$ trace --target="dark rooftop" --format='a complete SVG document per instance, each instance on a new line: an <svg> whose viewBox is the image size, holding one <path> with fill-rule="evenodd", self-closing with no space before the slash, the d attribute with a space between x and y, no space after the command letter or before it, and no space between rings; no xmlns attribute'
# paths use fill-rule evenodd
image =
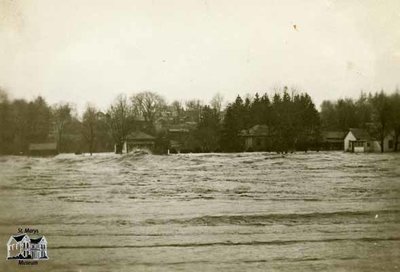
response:
<svg viewBox="0 0 400 272"><path fill-rule="evenodd" d="M135 131L137 132L134 132L129 135L128 135L127 139L130 140L153 140L156 138L152 136L140 131Z"/></svg>
<svg viewBox="0 0 400 272"><path fill-rule="evenodd" d="M343 140L345 137L346 136L346 132L342 131L324 131L323 130L322 135L325 141L326 140L331 140L335 139L336 140Z"/></svg>
<svg viewBox="0 0 400 272"><path fill-rule="evenodd" d="M254 126L248 130L245 130L241 131L241 136L268 136L269 134L269 129L267 125L256 125Z"/></svg>
<svg viewBox="0 0 400 272"><path fill-rule="evenodd" d="M350 128L350 131L354 136L357 140L370 140L371 138L371 137L367 131L363 129L355 128Z"/></svg>
<svg viewBox="0 0 400 272"><path fill-rule="evenodd" d="M18 242L22 240L26 235L27 234L21 234L19 235L13 235L13 238Z"/></svg>
<svg viewBox="0 0 400 272"><path fill-rule="evenodd" d="M30 242L31 240L31 243L35 244L39 243L42 239L43 237L42 236L38 238L31 238Z"/></svg>

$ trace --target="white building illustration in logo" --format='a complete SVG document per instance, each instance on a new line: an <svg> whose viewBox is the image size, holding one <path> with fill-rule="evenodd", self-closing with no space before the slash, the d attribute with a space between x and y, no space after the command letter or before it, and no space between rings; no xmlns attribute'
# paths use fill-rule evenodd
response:
<svg viewBox="0 0 400 272"><path fill-rule="evenodd" d="M47 252L47 241L44 235L37 238L31 238L26 234L20 234L18 235L12 235L9 239L7 245L7 259L22 259L41 260L45 260L49 259Z"/></svg>

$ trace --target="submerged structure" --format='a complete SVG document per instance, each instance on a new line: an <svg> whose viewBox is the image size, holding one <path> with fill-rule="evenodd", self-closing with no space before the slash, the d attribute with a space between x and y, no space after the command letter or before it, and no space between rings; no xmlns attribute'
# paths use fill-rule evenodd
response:
<svg viewBox="0 0 400 272"><path fill-rule="evenodd" d="M324 150L343 150L344 144L344 139L346 135L346 131L322 131L322 141L321 148Z"/></svg>
<svg viewBox="0 0 400 272"><path fill-rule="evenodd" d="M389 133L383 140L383 147L381 146L382 144L380 141L370 135L367 130L363 129L355 128L350 128L346 135L344 139L344 151L351 152L390 152L394 151L394 143L395 141L394 132Z"/></svg>
<svg viewBox="0 0 400 272"><path fill-rule="evenodd" d="M126 140L123 145L122 152L123 153L128 153L136 149L147 149L151 151L153 151L155 146L155 142L156 138L150 135L140 131L136 131L130 134L129 134Z"/></svg>
<svg viewBox="0 0 400 272"><path fill-rule="evenodd" d="M256 125L247 130L242 130L238 135L244 139L244 150L247 151L264 151L269 149L271 145L271 133L267 125Z"/></svg>

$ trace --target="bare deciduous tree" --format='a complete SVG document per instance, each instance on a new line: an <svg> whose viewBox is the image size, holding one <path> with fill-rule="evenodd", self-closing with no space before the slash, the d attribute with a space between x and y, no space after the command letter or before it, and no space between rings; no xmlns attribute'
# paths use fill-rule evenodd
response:
<svg viewBox="0 0 400 272"><path fill-rule="evenodd" d="M61 152L63 147L63 138L66 126L71 120L72 116L71 115L72 109L71 105L67 103L68 104L60 104L56 105L53 109L53 116L54 120L55 130L57 137L57 142L58 152Z"/></svg>
<svg viewBox="0 0 400 272"><path fill-rule="evenodd" d="M175 122L180 122L184 111L182 104L180 101L175 100L175 101L172 102L170 107L171 107Z"/></svg>
<svg viewBox="0 0 400 272"><path fill-rule="evenodd" d="M159 95L153 92L146 91L136 94L131 97L132 104L135 112L140 116L144 118L145 122L149 125L150 130L154 129L154 124L156 120L161 114L162 110L165 108L166 104L165 100Z"/></svg>
<svg viewBox="0 0 400 272"><path fill-rule="evenodd" d="M210 102L211 108L215 110L218 113L220 113L222 108L222 104L224 99L223 96L219 93L218 93L214 95Z"/></svg>
<svg viewBox="0 0 400 272"><path fill-rule="evenodd" d="M0 87L0 103L2 103L8 101L8 96L7 92Z"/></svg>
<svg viewBox="0 0 400 272"><path fill-rule="evenodd" d="M386 94L382 90L380 93L376 93L372 99L372 103L374 110L373 115L373 119L375 123L376 135L377 135L381 145L381 152L384 152L384 139L388 134L390 130L391 104L390 106L389 100Z"/></svg>
<svg viewBox="0 0 400 272"><path fill-rule="evenodd" d="M90 155L92 155L96 136L97 116L97 109L93 106L88 104L82 118L82 133L85 139L89 146L89 151Z"/></svg>
<svg viewBox="0 0 400 272"><path fill-rule="evenodd" d="M123 145L133 125L133 118L132 109L128 102L126 96L120 93L117 97L114 103L110 107L107 112L107 118L109 127L116 146L115 152L118 154L122 154Z"/></svg>
<svg viewBox="0 0 400 272"><path fill-rule="evenodd" d="M191 121L193 121L197 123L200 121L201 111L203 105L202 101L201 101L197 99L192 99L194 100L189 100L185 102L185 106L187 115L190 117Z"/></svg>

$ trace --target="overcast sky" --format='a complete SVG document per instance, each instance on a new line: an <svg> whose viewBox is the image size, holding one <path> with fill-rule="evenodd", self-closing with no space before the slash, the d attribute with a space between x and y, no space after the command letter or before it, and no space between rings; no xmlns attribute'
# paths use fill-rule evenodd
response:
<svg viewBox="0 0 400 272"><path fill-rule="evenodd" d="M51 104L60 101L74 102L80 110L89 101L105 109L118 93L130 94L146 90L158 92L169 101L197 98L207 101L218 91L229 101L239 94L270 91L279 86L293 86L309 93L318 106L323 100L358 96L361 90L374 91L382 89L392 92L400 82L400 0L394 0L317 0L313 1L257 0L136 0L0 0L0 86L13 97L22 97L30 99L42 94Z"/></svg>

